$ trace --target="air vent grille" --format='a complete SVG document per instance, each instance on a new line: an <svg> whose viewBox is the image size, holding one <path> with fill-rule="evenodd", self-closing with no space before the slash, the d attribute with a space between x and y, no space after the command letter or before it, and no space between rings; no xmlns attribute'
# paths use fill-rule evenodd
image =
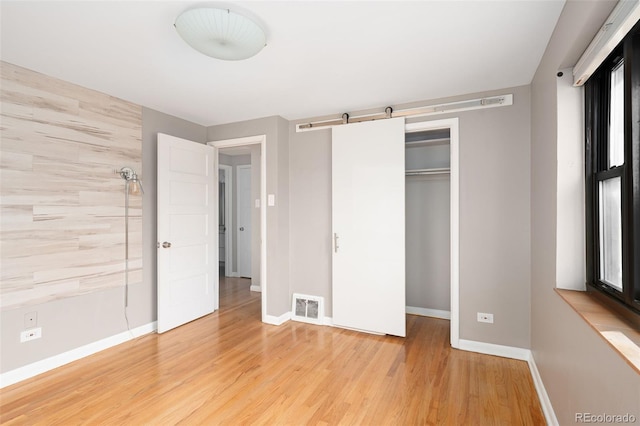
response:
<svg viewBox="0 0 640 426"><path fill-rule="evenodd" d="M292 304L292 319L298 321L316 324L323 324L323 317L324 307L323 298L318 296L312 296L300 294L294 294Z"/></svg>

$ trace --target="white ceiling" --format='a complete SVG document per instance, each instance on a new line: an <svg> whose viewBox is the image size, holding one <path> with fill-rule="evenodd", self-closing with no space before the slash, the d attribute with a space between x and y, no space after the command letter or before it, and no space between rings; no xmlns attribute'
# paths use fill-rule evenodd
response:
<svg viewBox="0 0 640 426"><path fill-rule="evenodd" d="M204 56L185 44L173 27L174 20L183 10L204 4L200 2L110 1L4 1L0 3L2 60L69 81L206 126L274 115L280 115L289 120L351 111L529 84L534 74L564 4L564 0L449 1L342 1L336 2L316 1L206 3L258 16L267 33L267 46L256 56L247 60L226 62Z"/></svg>

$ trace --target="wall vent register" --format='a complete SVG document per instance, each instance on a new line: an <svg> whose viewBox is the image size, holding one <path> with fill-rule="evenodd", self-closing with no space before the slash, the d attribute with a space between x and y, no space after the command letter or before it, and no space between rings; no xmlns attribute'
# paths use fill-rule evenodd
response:
<svg viewBox="0 0 640 426"><path fill-rule="evenodd" d="M299 294L294 294L292 304L292 319L298 321L321 325L323 323L324 301L322 297Z"/></svg>

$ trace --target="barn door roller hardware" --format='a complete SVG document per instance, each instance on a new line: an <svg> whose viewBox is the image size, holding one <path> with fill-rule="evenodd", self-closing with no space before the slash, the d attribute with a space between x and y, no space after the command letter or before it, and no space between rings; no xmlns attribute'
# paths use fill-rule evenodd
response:
<svg viewBox="0 0 640 426"><path fill-rule="evenodd" d="M477 109L507 106L513 104L513 94L502 95L482 98L434 105L400 110L395 111L391 106L387 106L384 110L384 112L351 117L348 113L343 113L339 119L331 119L323 121L318 121L299 124L296 127L296 131L306 131L360 122L401 117L420 117L438 114L473 110Z"/></svg>

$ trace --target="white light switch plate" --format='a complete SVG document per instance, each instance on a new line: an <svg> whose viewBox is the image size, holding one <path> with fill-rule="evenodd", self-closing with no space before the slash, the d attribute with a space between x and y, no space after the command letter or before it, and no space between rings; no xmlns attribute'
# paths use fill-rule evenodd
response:
<svg viewBox="0 0 640 426"><path fill-rule="evenodd" d="M268 194L268 206L275 206L275 194Z"/></svg>

